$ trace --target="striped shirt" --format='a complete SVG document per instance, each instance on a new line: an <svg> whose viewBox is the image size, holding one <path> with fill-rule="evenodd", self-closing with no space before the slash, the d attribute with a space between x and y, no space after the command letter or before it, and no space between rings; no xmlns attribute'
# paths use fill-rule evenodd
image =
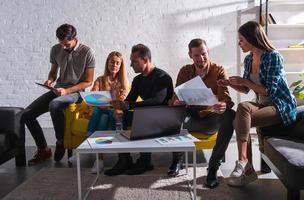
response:
<svg viewBox="0 0 304 200"><path fill-rule="evenodd" d="M292 124L296 119L297 110L296 109L296 101L294 97L289 90L287 83L286 76L285 72L283 68L283 59L279 52L275 51L264 51L262 55L261 55L259 76L260 78L261 84L265 87L267 92L270 99L276 106L278 110L283 123L286 126ZM250 76L252 63L252 53L246 56L244 63L244 73L243 78L250 80Z"/></svg>

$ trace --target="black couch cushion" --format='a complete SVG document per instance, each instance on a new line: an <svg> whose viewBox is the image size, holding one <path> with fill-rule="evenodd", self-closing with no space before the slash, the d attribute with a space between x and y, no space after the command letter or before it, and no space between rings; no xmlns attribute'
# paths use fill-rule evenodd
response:
<svg viewBox="0 0 304 200"><path fill-rule="evenodd" d="M0 134L0 156L6 152L10 149L10 144L9 139L7 134Z"/></svg>
<svg viewBox="0 0 304 200"><path fill-rule="evenodd" d="M264 148L264 152L280 172L282 176L281 177L283 182L289 186L295 188L303 188L304 186L304 141L299 139L292 139L289 137L282 137L278 138L272 137L265 140Z"/></svg>
<svg viewBox="0 0 304 200"><path fill-rule="evenodd" d="M298 107L302 109L303 110L299 110L297 116L297 120L292 124L288 126L285 126L281 123L265 127L260 127L261 132L260 132L263 136L274 137L282 136L286 136L290 137L304 140L304 110L302 107Z"/></svg>

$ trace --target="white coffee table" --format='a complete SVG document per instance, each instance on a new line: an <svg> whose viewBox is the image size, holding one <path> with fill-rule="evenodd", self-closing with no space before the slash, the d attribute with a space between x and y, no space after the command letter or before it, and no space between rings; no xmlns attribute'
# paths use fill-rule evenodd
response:
<svg viewBox="0 0 304 200"><path fill-rule="evenodd" d="M78 200L82 200L82 195L80 163L80 154L96 154L97 168L98 169L99 162L98 155L100 153L123 153L146 152L186 152L186 171L188 174L188 152L193 152L193 185L192 187L193 191L192 198L195 200L196 198L196 150L195 145L192 141L190 142L183 142L166 145L163 145L155 141L155 139L150 139L130 141L114 131L96 131L87 139L76 149L77 165L78 196ZM106 138L114 142L110 144L96 144L94 139L99 137ZM93 181L92 186L93 187L98 179L99 175L99 171L97 169L97 178ZM88 190L84 196L83 199L87 198L91 190ZM187 130L182 130L180 134L188 134Z"/></svg>

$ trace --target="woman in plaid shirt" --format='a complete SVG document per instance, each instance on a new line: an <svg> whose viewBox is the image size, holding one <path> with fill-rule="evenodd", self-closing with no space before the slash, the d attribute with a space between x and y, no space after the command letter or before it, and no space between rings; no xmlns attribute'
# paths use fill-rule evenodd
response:
<svg viewBox="0 0 304 200"><path fill-rule="evenodd" d="M283 59L279 52L277 52L268 39L261 25L253 21L249 21L240 27L238 31L239 46L244 53L249 52L244 61L244 73L243 77L234 76L229 78L229 80L220 80L217 84L222 85L229 86L242 93L248 93L250 89L255 92L257 97L255 102L246 101L239 104L236 113L234 123L234 127L236 132L238 148L238 159L235 167L228 180L229 186L243 186L257 179L257 175L252 165L250 130L251 127L261 127L281 123L287 126L293 123L296 119L296 102L294 97L289 90L283 65Z"/></svg>

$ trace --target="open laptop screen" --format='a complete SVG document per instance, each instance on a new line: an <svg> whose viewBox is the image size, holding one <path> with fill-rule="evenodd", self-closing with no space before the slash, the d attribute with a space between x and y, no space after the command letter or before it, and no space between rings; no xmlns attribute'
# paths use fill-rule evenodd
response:
<svg viewBox="0 0 304 200"><path fill-rule="evenodd" d="M150 138L178 134L180 131L181 126L184 120L186 112L185 107L179 106L153 106L149 107L143 107L134 109L134 113L132 122L131 133L130 139L132 140Z"/></svg>

